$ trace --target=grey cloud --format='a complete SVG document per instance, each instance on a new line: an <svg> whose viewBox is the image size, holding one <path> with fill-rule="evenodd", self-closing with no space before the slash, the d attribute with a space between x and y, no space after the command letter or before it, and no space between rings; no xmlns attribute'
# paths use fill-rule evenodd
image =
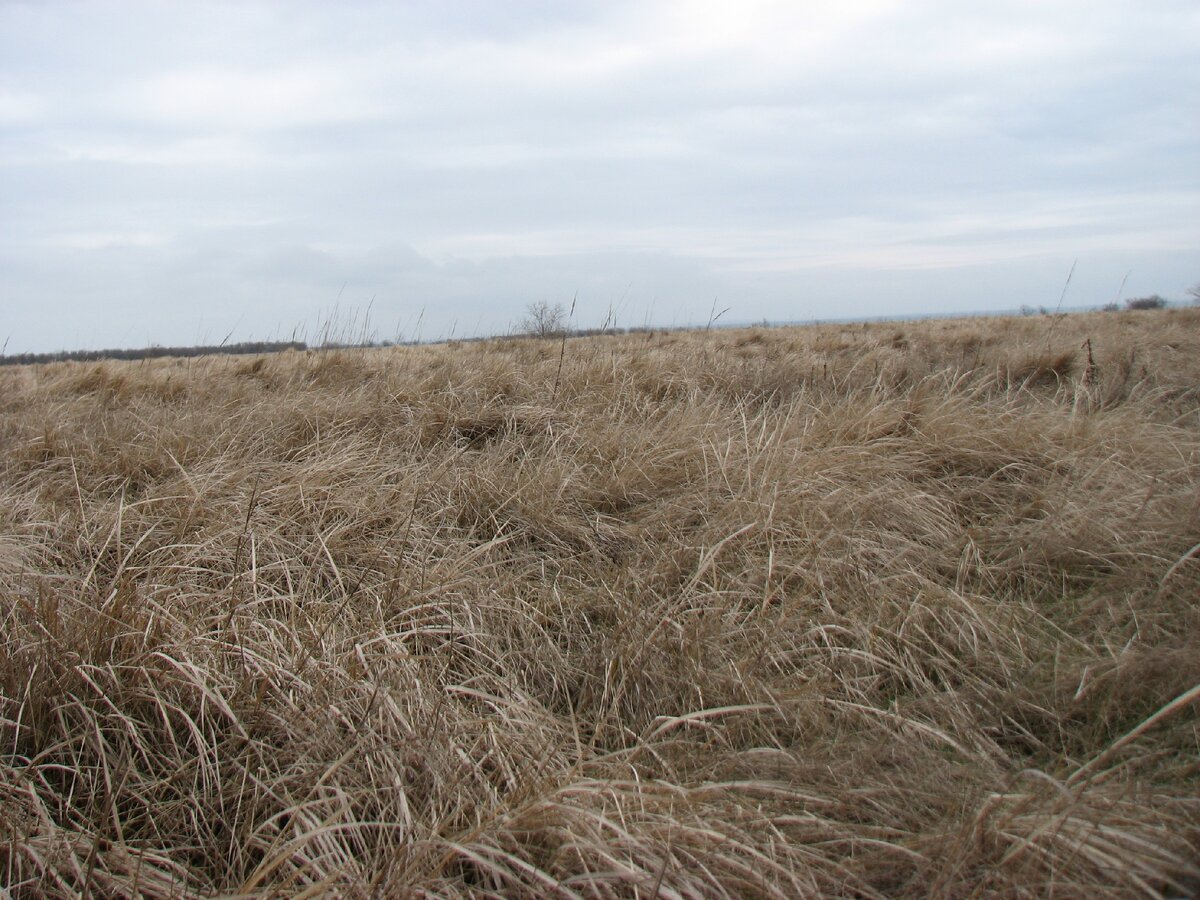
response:
<svg viewBox="0 0 1200 900"><path fill-rule="evenodd" d="M728 297L747 318L808 318L832 298L849 313L987 308L1035 290L1079 256L1078 284L1104 299L1118 263L1157 279L1146 290L1170 294L1199 278L1200 69L1193 60L1200 20L1185 1L1105 0L1014 5L1006 2L819 6L522 2L463 1L451 3L160 4L0 4L0 253L4 328L34 348L118 340L188 342L209 325L262 336L310 322L338 296L401 322L421 315L431 335L457 327L506 329L529 299L565 299L579 291L591 311L621 298L666 324L703 318L713 295Z"/></svg>

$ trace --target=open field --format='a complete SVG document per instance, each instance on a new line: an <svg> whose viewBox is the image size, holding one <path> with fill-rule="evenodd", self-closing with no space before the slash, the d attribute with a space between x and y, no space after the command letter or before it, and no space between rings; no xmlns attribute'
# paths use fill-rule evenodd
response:
<svg viewBox="0 0 1200 900"><path fill-rule="evenodd" d="M516 339L460 345L0 369L0 879L14 896L250 894L643 896L1190 896L1200 884L1200 361L1200 309L1154 312L596 337L559 342Z"/></svg>

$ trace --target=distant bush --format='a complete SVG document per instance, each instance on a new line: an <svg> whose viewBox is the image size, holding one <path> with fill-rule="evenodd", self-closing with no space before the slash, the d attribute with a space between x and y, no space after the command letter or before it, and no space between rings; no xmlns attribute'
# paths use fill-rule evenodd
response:
<svg viewBox="0 0 1200 900"><path fill-rule="evenodd" d="M565 331L568 317L566 310L561 303L551 304L545 301L540 301L528 304L525 316L519 324L519 329L522 333L543 338L560 336Z"/></svg>
<svg viewBox="0 0 1200 900"><path fill-rule="evenodd" d="M1126 308L1130 310L1150 310L1166 308L1167 302L1162 296L1156 294L1145 297L1126 300Z"/></svg>

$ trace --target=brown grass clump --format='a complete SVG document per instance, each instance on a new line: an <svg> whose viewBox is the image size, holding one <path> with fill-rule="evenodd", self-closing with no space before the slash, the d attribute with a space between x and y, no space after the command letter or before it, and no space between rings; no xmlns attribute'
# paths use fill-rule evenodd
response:
<svg viewBox="0 0 1200 900"><path fill-rule="evenodd" d="M399 895L636 896L1186 896L1200 889L1200 614L1200 315L1198 311L571 339L560 375L557 344L507 340L465 345L0 369L0 878L9 896Z"/></svg>

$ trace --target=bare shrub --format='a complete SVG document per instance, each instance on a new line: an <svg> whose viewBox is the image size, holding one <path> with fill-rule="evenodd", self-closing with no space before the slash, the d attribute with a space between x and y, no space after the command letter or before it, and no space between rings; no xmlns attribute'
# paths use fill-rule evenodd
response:
<svg viewBox="0 0 1200 900"><path fill-rule="evenodd" d="M546 301L539 301L528 304L526 308L526 314L519 324L519 329L522 333L542 338L561 336L566 327L567 315L566 310L561 303L550 304Z"/></svg>
<svg viewBox="0 0 1200 900"><path fill-rule="evenodd" d="M1167 300L1157 294L1139 298L1133 298L1126 300L1126 309L1135 311L1161 309L1167 307Z"/></svg>

